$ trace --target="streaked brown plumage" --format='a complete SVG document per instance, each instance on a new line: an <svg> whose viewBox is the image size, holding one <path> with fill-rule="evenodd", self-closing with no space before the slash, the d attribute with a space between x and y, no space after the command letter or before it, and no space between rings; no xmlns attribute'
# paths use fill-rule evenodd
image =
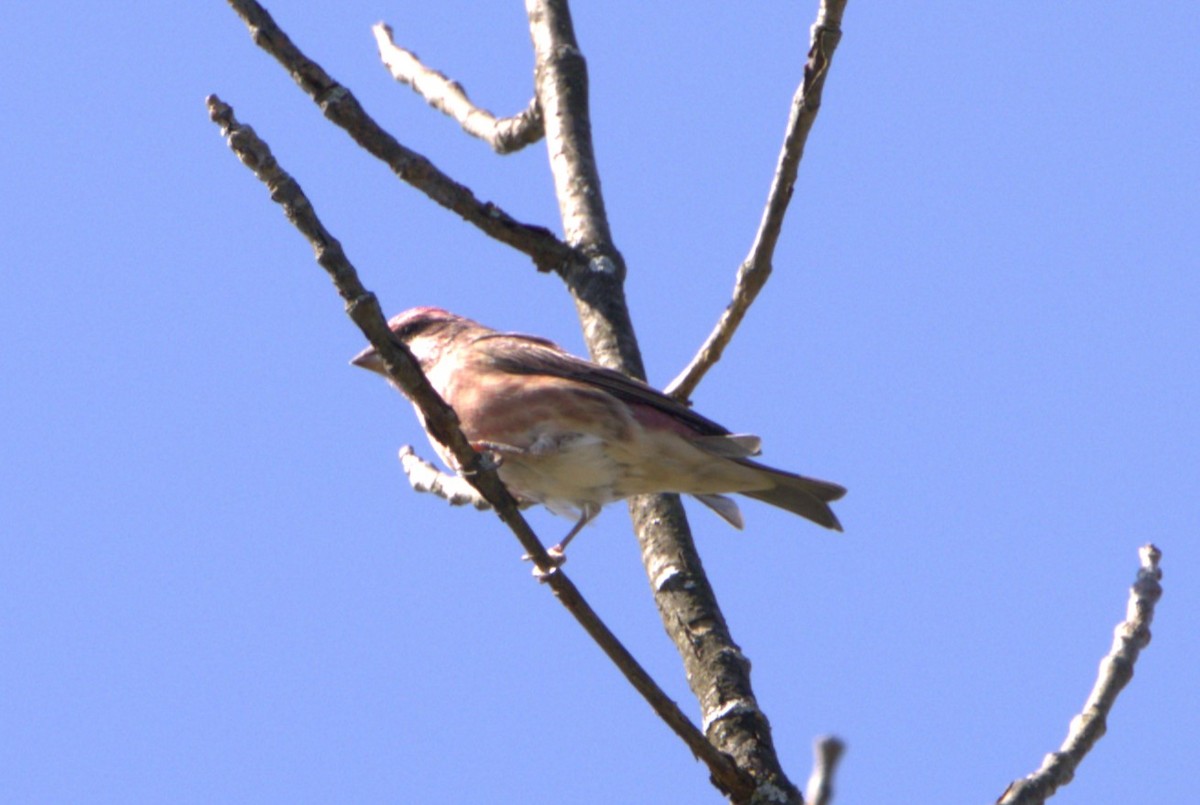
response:
<svg viewBox="0 0 1200 805"><path fill-rule="evenodd" d="M569 354L547 339L497 331L438 308L420 307L398 314L388 324L415 355L434 388L458 414L464 434L478 449L490 451L499 459L499 476L520 500L544 504L555 513L579 518L562 547L609 502L640 494L670 492L693 494L738 529L744 524L736 503L723 494L740 493L803 516L827 528L842 530L828 504L846 493L842 486L767 467L748 458L759 453L759 437L735 434L641 382ZM356 365L387 375L375 350L369 347L351 361ZM449 467L454 464L433 439L432 445Z"/></svg>

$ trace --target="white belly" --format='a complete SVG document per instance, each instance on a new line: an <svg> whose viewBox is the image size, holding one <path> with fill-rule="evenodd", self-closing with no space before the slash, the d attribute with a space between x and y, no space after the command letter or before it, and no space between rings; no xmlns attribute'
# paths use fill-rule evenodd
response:
<svg viewBox="0 0 1200 805"><path fill-rule="evenodd" d="M597 509L616 499L615 493L621 468L608 456L603 442L599 437L589 434L569 434L551 438L543 435L524 451L519 453L501 452L502 462L498 471L501 478L513 493L545 505L554 513L572 517L579 517L585 508Z"/></svg>

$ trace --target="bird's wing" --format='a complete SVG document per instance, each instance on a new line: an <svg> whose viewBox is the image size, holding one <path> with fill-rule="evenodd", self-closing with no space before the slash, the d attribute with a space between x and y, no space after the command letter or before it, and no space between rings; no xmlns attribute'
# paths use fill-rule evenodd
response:
<svg viewBox="0 0 1200 805"><path fill-rule="evenodd" d="M664 416L703 437L728 437L733 435L725 428L641 381L566 353L549 340L513 333L489 333L479 337L473 344L487 354L496 369L513 374L540 374L568 379L598 388L629 404L647 406L653 412ZM757 454L757 437L740 435L733 439L709 438L710 452L728 456L734 452L744 456ZM519 359L512 357L514 353L520 355Z"/></svg>
<svg viewBox="0 0 1200 805"><path fill-rule="evenodd" d="M736 459L759 455L761 451L761 440L759 436L748 434L727 434L714 436L703 436L692 439L693 443L710 453L717 456Z"/></svg>

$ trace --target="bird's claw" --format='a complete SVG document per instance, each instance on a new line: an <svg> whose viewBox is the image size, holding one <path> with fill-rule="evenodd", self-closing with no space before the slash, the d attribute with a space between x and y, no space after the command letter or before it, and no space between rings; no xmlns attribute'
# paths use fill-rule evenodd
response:
<svg viewBox="0 0 1200 805"><path fill-rule="evenodd" d="M503 453L498 449L499 445L487 442L472 442L470 445L479 456L479 469L483 471L494 471L499 469L504 462ZM475 471L464 471L460 469L460 474L466 476L475 474Z"/></svg>
<svg viewBox="0 0 1200 805"><path fill-rule="evenodd" d="M544 570L535 564L532 570L533 577L542 583L546 583L549 579L567 560L562 545L556 545L547 549L546 552L550 561L550 566L548 570ZM520 558L524 561L532 561L532 556L529 554L525 554Z"/></svg>

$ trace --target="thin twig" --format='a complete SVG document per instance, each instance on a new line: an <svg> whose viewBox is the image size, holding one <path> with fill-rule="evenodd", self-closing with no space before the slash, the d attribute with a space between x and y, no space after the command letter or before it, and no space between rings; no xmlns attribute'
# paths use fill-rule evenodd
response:
<svg viewBox="0 0 1200 805"><path fill-rule="evenodd" d="M806 787L806 802L810 805L828 805L833 801L834 793L833 783L838 764L845 751L845 744L835 736L822 736L814 741L814 767Z"/></svg>
<svg viewBox="0 0 1200 805"><path fill-rule="evenodd" d="M998 801L1002 805L1039 805L1072 780L1079 764L1106 731L1106 721L1118 695L1131 679L1140 651L1148 645L1151 637L1150 628L1156 603L1162 595L1160 561L1162 552L1151 543L1139 549L1140 568L1130 593L1125 620L1116 627L1111 651L1101 661L1097 680L1080 714L1073 718L1066 738L1059 750L1046 756L1040 769L1029 776L1011 783Z"/></svg>
<svg viewBox="0 0 1200 805"><path fill-rule="evenodd" d="M458 122L465 132L488 143L498 155L512 153L540 140L545 135L541 113L535 97L523 111L514 116L498 119L488 110L478 107L470 101L461 85L443 74L424 65L415 54L395 44L391 27L381 22L372 27L383 63L397 81L408 85L432 106Z"/></svg>
<svg viewBox="0 0 1200 805"><path fill-rule="evenodd" d="M445 500L452 506L470 505L481 511L491 509L491 505L461 476L444 473L435 466L417 455L411 446L405 445L399 449L399 460L413 490L420 493L429 493Z"/></svg>
<svg viewBox="0 0 1200 805"><path fill-rule="evenodd" d="M738 270L732 299L703 345L687 367L666 388L665 393L681 401L687 401L703 377L720 358L746 313L771 274L773 256L793 190L808 135L819 111L825 79L841 35L840 24L847 0L822 0L816 21L811 29L811 43L803 79L794 96L784 141L759 227L749 253Z"/></svg>
<svg viewBox="0 0 1200 805"><path fill-rule="evenodd" d="M420 190L438 204L453 211L488 235L529 256L540 270L563 273L580 258L546 228L518 222L492 202L480 202L468 187L453 180L422 155L402 145L371 118L350 91L332 78L317 64L302 53L261 5L253 0L227 0L247 25L255 43L275 58L319 107L327 118L343 129L363 148L387 164L398 177Z"/></svg>
<svg viewBox="0 0 1200 805"><path fill-rule="evenodd" d="M287 217L312 245L318 262L330 275L351 316L383 360L389 376L421 410L426 427L438 441L450 449L463 474L513 532L559 600L659 715L709 768L715 779L744 782L730 759L716 750L639 664L589 606L577 588L553 561L519 512L517 504L495 472L469 445L459 426L455 412L436 393L405 346L394 339L374 294L365 289L337 240L322 226L311 204L296 181L280 167L267 146L250 127L236 122L232 108L212 94L206 100L211 120L219 125L235 155L270 189L272 199L282 206Z"/></svg>

